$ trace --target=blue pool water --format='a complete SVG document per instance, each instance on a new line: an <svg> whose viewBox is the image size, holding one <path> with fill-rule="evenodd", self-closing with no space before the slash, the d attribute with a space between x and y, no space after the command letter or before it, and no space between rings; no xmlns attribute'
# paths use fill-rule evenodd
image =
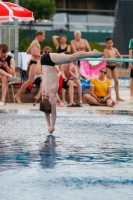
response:
<svg viewBox="0 0 133 200"><path fill-rule="evenodd" d="M37 111L15 110L11 111L3 110L0 111L0 194L0 199L3 200L85 200L133 200L133 112L119 111L94 111L96 112L74 109L76 110L59 110L54 137L49 137L46 128L46 123L42 112Z"/></svg>

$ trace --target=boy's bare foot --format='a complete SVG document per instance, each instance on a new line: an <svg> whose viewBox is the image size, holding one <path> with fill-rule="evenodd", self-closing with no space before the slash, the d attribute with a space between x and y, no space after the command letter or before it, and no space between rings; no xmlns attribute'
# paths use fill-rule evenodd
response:
<svg viewBox="0 0 133 200"><path fill-rule="evenodd" d="M131 95L130 100L133 100L133 96L132 97Z"/></svg>
<svg viewBox="0 0 133 200"><path fill-rule="evenodd" d="M119 97L119 98L116 99L116 101L126 101L124 100Z"/></svg>
<svg viewBox="0 0 133 200"><path fill-rule="evenodd" d="M23 102L21 101L19 96L15 95L14 96L16 100L18 102L16 103L23 104Z"/></svg>
<svg viewBox="0 0 133 200"><path fill-rule="evenodd" d="M98 53L102 53L98 51L99 50L93 49L92 53L93 52Z"/></svg>
<svg viewBox="0 0 133 200"><path fill-rule="evenodd" d="M55 129L51 126L48 127L48 131L51 135Z"/></svg>

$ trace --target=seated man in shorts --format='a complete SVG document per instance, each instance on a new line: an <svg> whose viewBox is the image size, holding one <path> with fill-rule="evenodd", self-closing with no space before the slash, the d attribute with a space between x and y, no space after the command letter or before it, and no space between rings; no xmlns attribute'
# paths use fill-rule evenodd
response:
<svg viewBox="0 0 133 200"><path fill-rule="evenodd" d="M79 103L77 105L81 106L79 105L82 104L82 90L81 83L80 83L78 71L76 66L74 62L73 62L66 64L62 64L61 66L61 70L63 77L67 80L73 80L73 86L76 86L78 91L78 93ZM63 95L63 99L65 102L65 92Z"/></svg>
<svg viewBox="0 0 133 200"><path fill-rule="evenodd" d="M71 80L69 80L63 77L62 74L61 74L59 78L59 84L58 93L62 91L63 90L64 90L68 89L69 101L68 107L77 107L77 105L79 108L79 105L78 105L74 102L74 82ZM62 101L62 105L65 105L63 103Z"/></svg>
<svg viewBox="0 0 133 200"><path fill-rule="evenodd" d="M93 78L90 83L90 94L84 94L84 98L88 104L89 103L91 105L100 106L104 106L113 107L115 104L116 103L112 100L111 95L111 90L112 84L110 80L106 78L107 73L107 69L105 68L101 68L99 72L99 77L97 78Z"/></svg>

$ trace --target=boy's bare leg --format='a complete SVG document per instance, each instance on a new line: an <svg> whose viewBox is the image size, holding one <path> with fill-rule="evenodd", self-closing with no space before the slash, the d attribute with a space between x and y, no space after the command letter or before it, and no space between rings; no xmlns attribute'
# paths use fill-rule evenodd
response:
<svg viewBox="0 0 133 200"><path fill-rule="evenodd" d="M21 95L25 90L28 86L34 82L34 78L36 74L37 66L36 64L32 64L30 67L29 76L28 80L24 83L23 84L17 93L16 92L15 98L18 103L22 104L23 103L20 98Z"/></svg>
<svg viewBox="0 0 133 200"><path fill-rule="evenodd" d="M130 97L132 101L133 99L133 78L131 78L130 81Z"/></svg>
<svg viewBox="0 0 133 200"><path fill-rule="evenodd" d="M119 89L118 76L117 68L116 68L112 71L112 75L114 80L115 85L116 99L118 101L124 101L124 100L120 98L119 93Z"/></svg>
<svg viewBox="0 0 133 200"><path fill-rule="evenodd" d="M52 133L55 129L51 126L50 118L50 114L45 113L45 117L47 122L48 130L48 132L52 134Z"/></svg>
<svg viewBox="0 0 133 200"><path fill-rule="evenodd" d="M51 53L49 54L51 59L54 63L58 65L61 64L69 63L78 59L84 58L88 58L89 61L89 57L93 57L91 58L95 57L93 58L101 57L105 54L101 52L96 51L98 50L94 50L91 52L85 52L83 51L77 52L73 54L69 55L65 54Z"/></svg>
<svg viewBox="0 0 133 200"><path fill-rule="evenodd" d="M107 71L107 78L111 80L112 77L112 73L111 69L107 68L106 67Z"/></svg>

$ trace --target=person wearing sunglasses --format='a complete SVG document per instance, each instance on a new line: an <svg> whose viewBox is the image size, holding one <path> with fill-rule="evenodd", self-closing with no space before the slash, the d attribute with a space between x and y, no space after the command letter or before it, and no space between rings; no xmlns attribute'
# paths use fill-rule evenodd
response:
<svg viewBox="0 0 133 200"><path fill-rule="evenodd" d="M51 47L47 46L45 46L42 51L42 55L45 54L53 52L52 51Z"/></svg>
<svg viewBox="0 0 133 200"><path fill-rule="evenodd" d="M90 94L84 94L84 98L87 103L91 105L100 106L105 106L112 107L116 104L115 103L112 99L111 96L111 90L112 84L110 80L106 78L107 74L107 69L105 68L101 68L99 72L98 78L93 78L90 83Z"/></svg>

